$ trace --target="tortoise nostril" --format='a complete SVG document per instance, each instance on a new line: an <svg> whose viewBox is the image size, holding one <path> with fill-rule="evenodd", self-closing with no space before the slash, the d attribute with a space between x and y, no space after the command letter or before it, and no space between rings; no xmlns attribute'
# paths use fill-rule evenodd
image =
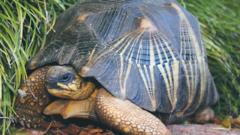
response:
<svg viewBox="0 0 240 135"><path fill-rule="evenodd" d="M49 77L47 80L48 83L57 83L57 78L55 77Z"/></svg>
<svg viewBox="0 0 240 135"><path fill-rule="evenodd" d="M58 82L58 79L55 77L48 77L47 80L47 86L50 87L56 87Z"/></svg>

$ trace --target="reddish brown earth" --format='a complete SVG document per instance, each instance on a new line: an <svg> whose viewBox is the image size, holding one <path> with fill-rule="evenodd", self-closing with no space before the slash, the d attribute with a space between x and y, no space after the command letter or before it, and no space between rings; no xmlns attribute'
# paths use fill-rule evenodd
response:
<svg viewBox="0 0 240 135"><path fill-rule="evenodd" d="M29 129L23 129L21 132L20 130L16 132L16 135L116 135L111 131L106 129L100 128L96 126L92 125L87 125L89 126L82 127L72 124L69 125L65 127L58 128L54 128L48 129L44 131L41 131Z"/></svg>
<svg viewBox="0 0 240 135"><path fill-rule="evenodd" d="M170 130L172 133L172 135L240 135L240 129L235 128L231 129L228 129L223 127L219 125L211 124L206 124L202 125L198 124L183 124L181 125L171 125L167 126ZM46 134L51 135L119 135L119 133L115 133L109 130L100 128L96 126L90 125L83 127L82 127L72 124L69 125L64 127L59 128L55 128L44 131L40 131L32 130L29 129L24 131L22 133L24 132L24 135L42 135Z"/></svg>

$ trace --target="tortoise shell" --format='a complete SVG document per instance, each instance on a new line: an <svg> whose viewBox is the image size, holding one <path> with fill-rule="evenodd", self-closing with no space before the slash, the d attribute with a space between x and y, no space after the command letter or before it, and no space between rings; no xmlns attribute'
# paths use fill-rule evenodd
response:
<svg viewBox="0 0 240 135"><path fill-rule="evenodd" d="M213 104L218 100L218 95L211 75L208 68L205 48L201 38L198 20L192 15L178 4L175 0L90 0L87 2L77 4L60 15L46 45L31 61L29 66L32 70L37 67L52 63L56 63L62 65L72 65L79 73L82 77L93 77L112 94L117 97L123 99L127 99L139 106L150 111L182 116L190 115L199 108Z"/></svg>

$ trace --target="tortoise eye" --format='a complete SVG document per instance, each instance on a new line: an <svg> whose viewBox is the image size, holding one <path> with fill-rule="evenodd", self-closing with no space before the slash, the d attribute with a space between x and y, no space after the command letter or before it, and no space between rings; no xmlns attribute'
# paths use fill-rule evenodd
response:
<svg viewBox="0 0 240 135"><path fill-rule="evenodd" d="M63 83L67 83L71 82L74 78L74 75L70 73L65 73L67 74L64 74L58 78L58 81Z"/></svg>

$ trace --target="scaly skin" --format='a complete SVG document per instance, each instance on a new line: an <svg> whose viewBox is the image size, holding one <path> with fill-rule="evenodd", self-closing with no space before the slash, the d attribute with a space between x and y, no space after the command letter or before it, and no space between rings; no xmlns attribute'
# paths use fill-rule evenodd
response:
<svg viewBox="0 0 240 135"><path fill-rule="evenodd" d="M137 135L170 135L169 131L161 121L156 117L150 113L144 110L127 100L122 100L114 97L103 89L100 89L97 96L95 111L100 120L102 121L108 125L126 134Z"/></svg>
<svg viewBox="0 0 240 135"><path fill-rule="evenodd" d="M29 128L42 128L44 124L46 124L45 118L42 112L45 107L49 104L50 100L48 93L46 89L45 84L46 74L49 68L50 67L45 67L37 70L32 73L27 79L27 80L22 83L19 90L19 94L16 99L16 103L15 107L17 120L22 126Z"/></svg>

